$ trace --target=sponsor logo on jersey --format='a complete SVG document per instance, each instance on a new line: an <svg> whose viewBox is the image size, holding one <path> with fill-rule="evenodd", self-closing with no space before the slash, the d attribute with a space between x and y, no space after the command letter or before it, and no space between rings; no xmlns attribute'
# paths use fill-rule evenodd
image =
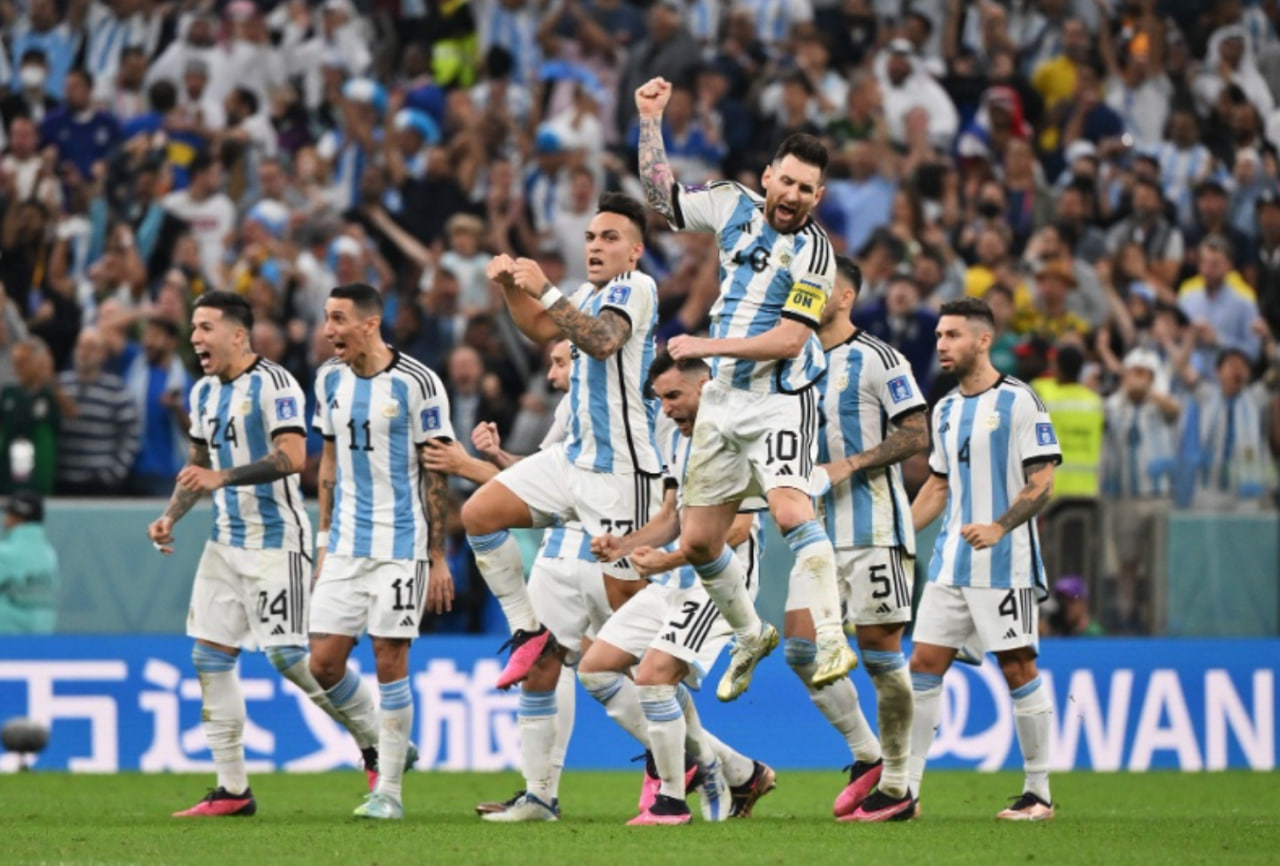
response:
<svg viewBox="0 0 1280 866"><path fill-rule="evenodd" d="M605 304L622 305L626 303L629 298L631 291L631 287L626 285L615 285L610 287L606 295Z"/></svg>
<svg viewBox="0 0 1280 866"><path fill-rule="evenodd" d="M908 377L904 375L890 380L888 386L891 399L896 404L911 398L913 393Z"/></svg>
<svg viewBox="0 0 1280 866"><path fill-rule="evenodd" d="M1042 446L1049 446L1059 444L1055 432L1051 423L1038 423L1036 426L1037 443Z"/></svg>
<svg viewBox="0 0 1280 866"><path fill-rule="evenodd" d="M441 425L441 419L439 407L430 407L422 410L420 417L423 432L440 429Z"/></svg>
<svg viewBox="0 0 1280 866"><path fill-rule="evenodd" d="M294 419L298 416L298 409L296 400L292 397L280 397L275 400L275 410L278 421L286 421Z"/></svg>

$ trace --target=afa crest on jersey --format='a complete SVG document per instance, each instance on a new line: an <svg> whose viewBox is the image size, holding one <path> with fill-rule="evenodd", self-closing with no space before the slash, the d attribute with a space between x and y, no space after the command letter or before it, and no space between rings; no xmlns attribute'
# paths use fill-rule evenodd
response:
<svg viewBox="0 0 1280 866"><path fill-rule="evenodd" d="M298 406L294 397L280 397L275 400L275 410L278 421L285 421L292 420L298 417Z"/></svg>
<svg viewBox="0 0 1280 866"><path fill-rule="evenodd" d="M625 305L630 296L631 292L631 287L626 285L615 285L610 287L606 295L605 303L612 305Z"/></svg>
<svg viewBox="0 0 1280 866"><path fill-rule="evenodd" d="M895 404L904 402L913 396L913 390L907 376L899 376L892 379L888 382L888 387L891 399Z"/></svg>
<svg viewBox="0 0 1280 866"><path fill-rule="evenodd" d="M1037 423L1036 430L1037 441L1039 445L1044 446L1056 445L1058 441L1054 430L1052 424L1048 423Z"/></svg>
<svg viewBox="0 0 1280 866"><path fill-rule="evenodd" d="M435 407L423 409L420 416L422 428L424 432L441 429L441 417L439 408Z"/></svg>

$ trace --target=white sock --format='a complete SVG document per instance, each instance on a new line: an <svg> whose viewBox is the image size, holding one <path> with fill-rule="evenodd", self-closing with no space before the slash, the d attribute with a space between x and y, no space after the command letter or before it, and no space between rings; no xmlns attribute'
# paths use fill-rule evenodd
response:
<svg viewBox="0 0 1280 866"><path fill-rule="evenodd" d="M551 786L550 793L553 799L558 797L559 786L564 767L568 746L573 732L576 708L577 677L575 671L567 666L562 666L560 672L555 695L557 710L555 717L555 737L550 754L551 766Z"/></svg>
<svg viewBox="0 0 1280 866"><path fill-rule="evenodd" d="M402 797L402 781L405 760L411 735L414 713L411 690L408 677L394 682L380 684L380 701L379 772L376 791L400 802Z"/></svg>
<svg viewBox="0 0 1280 866"><path fill-rule="evenodd" d="M604 705L608 715L647 749L650 747L647 723L635 684L624 675L614 672L597 672L587 673L579 672L578 677L589 694Z"/></svg>
<svg viewBox="0 0 1280 866"><path fill-rule="evenodd" d="M532 632L538 630L540 624L534 612L525 581L523 561L518 543L506 530L483 536L468 536L468 541L475 555L476 564L488 586L500 603L513 634L518 630Z"/></svg>
<svg viewBox="0 0 1280 866"><path fill-rule="evenodd" d="M877 693L878 728L883 752L884 765L879 785L889 796L902 797L907 794L912 722L914 714L914 699L911 679L904 656L900 651L863 650L863 662L871 677Z"/></svg>
<svg viewBox="0 0 1280 866"><path fill-rule="evenodd" d="M721 615L737 634L756 637L763 626L745 584L745 572L742 565L727 545L720 556L712 562L693 566L706 590L713 600Z"/></svg>
<svg viewBox="0 0 1280 866"><path fill-rule="evenodd" d="M1041 678L1037 675L1033 680L1011 692L1014 702L1014 718L1020 747L1023 755L1025 776L1025 791L1031 792L1047 803L1052 803L1049 785L1050 748L1049 739L1053 705L1047 689L1042 686Z"/></svg>
<svg viewBox="0 0 1280 866"><path fill-rule="evenodd" d="M377 746L379 738L378 711L374 703L372 691L365 683L363 678L348 668L342 679L324 693L338 720L353 734L359 748L363 750Z"/></svg>
<svg viewBox="0 0 1280 866"><path fill-rule="evenodd" d="M676 699L676 687L672 685L646 685L637 687L642 708L646 717L650 746L661 783L660 794L680 800L685 800L685 755L687 726L684 713Z"/></svg>
<svg viewBox="0 0 1280 866"><path fill-rule="evenodd" d="M742 785L749 781L754 772L754 762L736 751L703 727L688 688L682 683L677 685L677 699L685 713L687 730L686 737L686 749L705 763L713 758L719 760L725 779L730 786ZM702 751L694 751L695 747ZM693 742L696 736L697 743Z"/></svg>
<svg viewBox="0 0 1280 866"><path fill-rule="evenodd" d="M557 712L555 691L544 692L522 691L519 699L518 720L521 738L522 769L528 793L549 805L553 797L553 776L551 755L556 735L556 718Z"/></svg>
<svg viewBox="0 0 1280 866"><path fill-rule="evenodd" d="M911 731L911 752L909 761L908 785L914 797L919 798L928 752L936 735L941 715L942 675L910 673L914 698L914 710Z"/></svg>
<svg viewBox="0 0 1280 866"><path fill-rule="evenodd" d="M880 745L861 708L857 692L848 676L820 690L810 683L816 667L816 643L802 638L787 638L784 643L784 655L787 663L799 677L813 703L844 739L855 762L873 763L881 758Z"/></svg>
<svg viewBox="0 0 1280 866"><path fill-rule="evenodd" d="M311 672L309 655L304 648L295 646L268 647L266 653L273 666L287 679L299 687L315 705L321 709L332 719L345 727L354 736L360 749L368 748L376 742L376 722L371 711L366 719L353 719L334 705L327 692L318 682Z"/></svg>
<svg viewBox="0 0 1280 866"><path fill-rule="evenodd" d="M844 639L839 585L837 580L834 549L822 526L815 519L801 524L783 535L795 558L793 571L800 579L792 581L811 614L819 641L826 639Z"/></svg>
<svg viewBox="0 0 1280 866"><path fill-rule="evenodd" d="M203 722L215 765L218 786L233 794L243 794L249 787L243 745L243 732L246 716L245 700L236 669L236 656L197 642L193 649L192 658L200 680L203 698Z"/></svg>

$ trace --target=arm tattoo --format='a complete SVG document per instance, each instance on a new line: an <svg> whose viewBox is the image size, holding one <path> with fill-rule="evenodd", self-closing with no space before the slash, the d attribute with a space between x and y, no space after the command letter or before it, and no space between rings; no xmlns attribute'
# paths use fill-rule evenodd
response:
<svg viewBox="0 0 1280 866"><path fill-rule="evenodd" d="M225 474L225 486L250 485L273 482L296 472L288 455L278 447L273 447L270 453L263 458L250 464L231 468Z"/></svg>
<svg viewBox="0 0 1280 866"><path fill-rule="evenodd" d="M423 475L428 523L428 548L433 560L445 553L445 529L449 505L448 482L447 476L442 472L424 470Z"/></svg>
<svg viewBox="0 0 1280 866"><path fill-rule="evenodd" d="M661 117L639 117L639 174L646 196L647 205L669 220L674 219L675 212L672 200L672 190L675 179L666 154L663 140Z"/></svg>
<svg viewBox="0 0 1280 866"><path fill-rule="evenodd" d="M619 350L631 335L631 326L625 317L607 309L602 311L598 317L588 315L575 308L567 299L560 299L548 310L549 316L575 346L597 360L604 360Z"/></svg>
<svg viewBox="0 0 1280 866"><path fill-rule="evenodd" d="M199 501L203 494L198 491L190 491L175 485L173 493L163 515L176 523L183 516ZM212 464L207 444L193 441L189 447L188 464L205 468L210 468Z"/></svg>
<svg viewBox="0 0 1280 866"><path fill-rule="evenodd" d="M901 425L887 436L879 445L859 455L866 464L860 467L862 471L890 466L926 449L928 445L927 412L916 412L902 419Z"/></svg>
<svg viewBox="0 0 1280 866"><path fill-rule="evenodd" d="M1038 479L1040 475L1052 472L1052 462L1040 461L1027 466L1027 483L1009 509L997 521L1006 534L1036 516L1050 500L1052 492L1051 486Z"/></svg>

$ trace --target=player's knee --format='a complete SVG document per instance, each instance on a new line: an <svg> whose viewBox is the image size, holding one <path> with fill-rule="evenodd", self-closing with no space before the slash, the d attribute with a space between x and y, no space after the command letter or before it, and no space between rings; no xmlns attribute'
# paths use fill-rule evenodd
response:
<svg viewBox="0 0 1280 866"><path fill-rule="evenodd" d="M221 673L233 671L236 661L236 656L221 649L198 642L192 648L192 661L197 672L202 674Z"/></svg>
<svg viewBox="0 0 1280 866"><path fill-rule="evenodd" d="M671 657L655 662L649 662L647 655L646 659L635 672L635 681L637 686L674 686L680 682L687 673L687 665Z"/></svg>
<svg viewBox="0 0 1280 866"><path fill-rule="evenodd" d="M267 648L266 653L271 664L282 674L292 669L299 662L306 658L307 652L302 647L292 646L275 646Z"/></svg>
<svg viewBox="0 0 1280 866"><path fill-rule="evenodd" d="M474 495L463 504L460 512L460 516L464 529L469 536L476 536L487 535L497 531L501 527L490 527L492 521L489 510L484 508L482 498Z"/></svg>
<svg viewBox="0 0 1280 866"><path fill-rule="evenodd" d="M712 562L720 552L710 538L694 536L688 537L682 536L680 540L680 550L690 563L697 565Z"/></svg>
<svg viewBox="0 0 1280 866"><path fill-rule="evenodd" d="M332 687L341 681L346 671L345 661L337 658L330 659L313 652L310 657L309 666L312 675L321 686L327 689Z"/></svg>
<svg viewBox="0 0 1280 866"><path fill-rule="evenodd" d="M1034 656L1022 653L1006 654L997 654L998 661L1007 684L1011 690L1018 689L1035 679L1038 673Z"/></svg>
<svg viewBox="0 0 1280 866"><path fill-rule="evenodd" d="M588 693L599 702L604 703L611 699L622 688L624 679L623 675L610 671L584 671L580 669L578 673L579 680Z"/></svg>
<svg viewBox="0 0 1280 866"><path fill-rule="evenodd" d="M801 668L816 663L816 642L805 638L789 637L784 640L784 657L787 664L799 674Z"/></svg>

